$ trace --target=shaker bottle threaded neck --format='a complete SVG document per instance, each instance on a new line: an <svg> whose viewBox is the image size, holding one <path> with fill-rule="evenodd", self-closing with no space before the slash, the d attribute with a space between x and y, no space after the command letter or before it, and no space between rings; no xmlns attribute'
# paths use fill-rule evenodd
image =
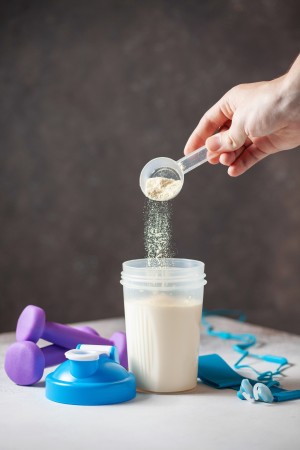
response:
<svg viewBox="0 0 300 450"><path fill-rule="evenodd" d="M147 288L151 289L155 286L167 289L172 288L176 285L181 286L185 284L194 285L200 285L204 286L207 282L205 279L206 274L204 272L204 263L200 261L187 259L175 258L165 258L162 265L158 266L151 265L151 260L143 259L131 260L123 263L123 270L121 274L121 284L127 287L131 287L147 289Z"/></svg>

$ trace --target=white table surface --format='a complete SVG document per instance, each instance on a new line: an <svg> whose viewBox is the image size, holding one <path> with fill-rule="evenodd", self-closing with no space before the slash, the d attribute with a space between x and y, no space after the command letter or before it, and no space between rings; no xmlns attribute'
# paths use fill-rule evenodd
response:
<svg viewBox="0 0 300 450"><path fill-rule="evenodd" d="M65 405L52 402L45 398L44 385L43 381L32 387L15 386L7 377L3 369L3 362L6 349L14 340L14 333L0 334L0 450L7 450L50 450L95 448L93 449L156 450L163 449L194 450L228 449L233 450L254 449L291 450L300 448L300 400L268 405L262 403L250 404L237 398L234 390L216 390L200 383L194 391L175 395L138 394L135 400L124 404L90 407ZM294 365L286 371L286 376L282 380L282 387L290 389L300 388L300 336L293 335L238 322L229 319L215 318L210 321L216 324L216 328L234 332L246 332L255 333L263 345L256 352L286 356ZM237 358L237 354L231 350L232 342L202 335L200 354L218 353L231 365ZM119 318L87 323L100 332L104 336L108 337L115 331L124 330L124 320ZM262 369L265 365L255 362L257 368ZM46 374L53 370L47 369Z"/></svg>

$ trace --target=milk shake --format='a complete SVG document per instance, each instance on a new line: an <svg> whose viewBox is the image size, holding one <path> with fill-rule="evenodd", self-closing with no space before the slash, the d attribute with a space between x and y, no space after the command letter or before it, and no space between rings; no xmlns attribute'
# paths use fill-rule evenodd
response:
<svg viewBox="0 0 300 450"><path fill-rule="evenodd" d="M167 295L158 294L141 300L133 300L125 301L125 311L129 365L129 370L134 373L139 388L144 390L158 392L172 392L190 390L196 386L197 378L197 367L200 333L200 327L202 304L197 301L190 299L173 298Z"/></svg>

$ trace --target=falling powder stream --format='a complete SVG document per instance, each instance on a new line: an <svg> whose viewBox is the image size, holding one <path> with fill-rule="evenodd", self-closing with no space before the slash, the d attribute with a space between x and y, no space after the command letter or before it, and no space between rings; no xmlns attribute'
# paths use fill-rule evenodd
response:
<svg viewBox="0 0 300 450"><path fill-rule="evenodd" d="M171 202L163 201L156 201L147 199L144 211L144 237L145 255L149 262L149 265L160 266L164 266L164 258L171 258L175 256L175 247L173 241L172 222L171 224L172 214L172 207Z"/></svg>

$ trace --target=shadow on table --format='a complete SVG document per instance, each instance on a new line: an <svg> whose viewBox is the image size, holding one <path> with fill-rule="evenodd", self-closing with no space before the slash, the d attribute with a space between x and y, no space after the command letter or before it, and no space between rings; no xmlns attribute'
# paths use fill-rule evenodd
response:
<svg viewBox="0 0 300 450"><path fill-rule="evenodd" d="M212 388L206 385L201 382L198 382L196 387L193 389L187 391L173 392L160 392L162 393L155 392L139 391L138 389L137 393L140 395L148 396L153 395L174 396L175 395L185 396L190 395L198 395L198 394L202 395L211 394L214 392L221 392L221 390L212 389Z"/></svg>
<svg viewBox="0 0 300 450"><path fill-rule="evenodd" d="M31 386L34 388L45 388L45 381L40 381L35 384Z"/></svg>

